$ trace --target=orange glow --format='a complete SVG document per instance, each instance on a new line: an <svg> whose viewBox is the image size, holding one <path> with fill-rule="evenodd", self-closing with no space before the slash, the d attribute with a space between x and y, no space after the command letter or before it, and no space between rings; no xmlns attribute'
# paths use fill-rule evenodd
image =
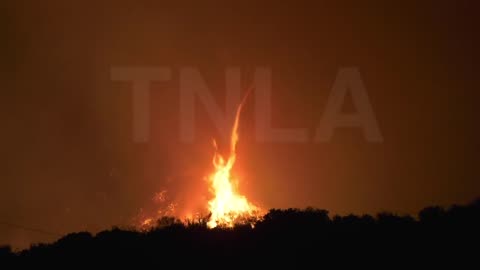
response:
<svg viewBox="0 0 480 270"><path fill-rule="evenodd" d="M213 139L214 153L212 162L215 170L207 177L213 198L205 205L210 214L207 223L208 228L223 227L231 228L236 224L251 224L261 218L261 209L253 204L243 195L239 193L234 183L239 183L230 175L236 160L236 146L239 139L238 130L241 112L243 105L251 90L249 90L242 101L237 108L230 138L230 149L228 158L226 160L219 151L215 140ZM160 208L154 212L141 210L141 212L135 220L135 226L142 230L148 230L156 225L156 221L164 217L169 217L178 216L177 203L172 200L168 194L167 190L163 190L155 194L152 201ZM193 213L190 211L180 211L185 214L182 220L185 224L202 220L202 215L199 213Z"/></svg>
<svg viewBox="0 0 480 270"><path fill-rule="evenodd" d="M214 198L208 202L208 208L211 214L207 225L210 229L218 226L225 227L232 227L237 223L244 223L250 220L258 219L260 209L248 201L246 197L238 193L232 182L231 172L236 160L236 145L239 139L238 132L239 121L241 112L247 94L244 99L237 109L230 139L230 152L227 160L218 152L217 144L213 139L213 144L215 151L213 158L213 163L215 171L208 178Z"/></svg>
<svg viewBox="0 0 480 270"><path fill-rule="evenodd" d="M153 219L152 218L148 218L146 219L143 221L142 221L141 225L142 227L149 226L152 224Z"/></svg>

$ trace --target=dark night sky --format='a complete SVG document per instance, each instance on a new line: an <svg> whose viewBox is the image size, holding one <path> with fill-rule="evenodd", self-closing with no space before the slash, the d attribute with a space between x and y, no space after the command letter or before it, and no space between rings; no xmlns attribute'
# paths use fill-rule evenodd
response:
<svg viewBox="0 0 480 270"><path fill-rule="evenodd" d="M479 22L477 1L396 1L310 1L261 1L217 1L174 1L111 1L98 3L79 1L3 1L0 5L1 124L0 221L18 224L61 234L81 230L96 230L129 223L139 210L149 204L154 193L166 188L174 201L187 208L203 202L209 193L202 177L211 170L211 138L219 135L204 109L198 105L197 134L193 145L179 141L179 67L194 66L202 73L221 106L224 96L226 67L239 66L247 77L255 67L268 66L273 71L272 110L275 127L308 128L311 139L324 111L330 90L339 68L352 65L359 68L384 139L384 143L374 144L365 141L359 129L340 129L329 143L262 143L255 140L253 104L248 102L242 119L237 172L241 177L241 190L264 208L278 208L316 206L337 213L373 213L383 210L413 214L425 205L465 203L480 195L480 182L478 178L478 102ZM171 81L152 84L151 117L151 139L147 145L132 142L131 85L110 81L110 68L114 66L168 66L173 72ZM21 246L33 241L52 240L51 236L0 224L0 242Z"/></svg>

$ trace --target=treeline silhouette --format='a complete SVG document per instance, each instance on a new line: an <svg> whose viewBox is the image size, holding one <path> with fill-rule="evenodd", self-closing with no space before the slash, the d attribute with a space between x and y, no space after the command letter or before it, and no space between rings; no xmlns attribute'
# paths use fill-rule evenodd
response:
<svg viewBox="0 0 480 270"><path fill-rule="evenodd" d="M454 205L447 209L437 206L425 208L418 213L418 217L402 216L390 213L381 213L375 216L366 215L360 216L353 215L329 217L328 211L310 208L304 209L271 210L260 220L255 222L253 228L250 224L238 225L232 229L207 229L205 219L185 224L171 217L165 217L159 220L156 227L148 231L115 228L93 235L88 232L71 233L51 244L36 244L25 250L14 253L9 246L0 247L0 265L23 265L28 264L69 267L81 265L88 266L120 266L133 265L137 268L144 265L161 266L173 265L186 267L190 265L202 268L232 268L245 267L254 268L260 264L272 267L283 266L293 263L304 265L312 264L317 267L330 265L335 266L375 266L385 268L401 265L414 268L421 266L447 266L446 263L452 263L457 268L466 263L474 265L473 269L478 269L479 258L480 198L465 206Z"/></svg>

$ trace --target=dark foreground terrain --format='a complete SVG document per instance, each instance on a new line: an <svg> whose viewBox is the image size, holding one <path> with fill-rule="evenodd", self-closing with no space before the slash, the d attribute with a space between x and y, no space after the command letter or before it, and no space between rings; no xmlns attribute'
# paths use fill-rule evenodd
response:
<svg viewBox="0 0 480 270"><path fill-rule="evenodd" d="M172 218L165 218L158 221L158 227L147 232L141 232L116 228L93 235L87 232L72 233L51 244L34 244L30 249L15 253L8 247L0 248L0 269L11 269L15 266L29 265L68 268L79 267L94 267L103 266L110 267L132 266L136 269L144 266L173 267L218 268L240 268L275 267L288 268L298 266L319 268L348 266L359 267L391 268L401 266L417 269L422 266L428 269L439 266L458 269L470 264L469 269L480 269L480 199L466 206L453 206L447 209L439 207L428 207L421 211L416 218L385 213L375 216L337 216L330 218L326 210L304 209L271 210L252 228L248 225L237 226L233 229L207 229L203 222L186 225L177 222Z"/></svg>

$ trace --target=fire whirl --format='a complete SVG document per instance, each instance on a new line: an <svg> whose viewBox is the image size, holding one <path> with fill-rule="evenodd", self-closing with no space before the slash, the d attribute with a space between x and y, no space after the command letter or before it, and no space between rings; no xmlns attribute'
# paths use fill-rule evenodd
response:
<svg viewBox="0 0 480 270"><path fill-rule="evenodd" d="M215 139L213 143L215 150L212 162L215 170L208 178L211 185L211 190L215 197L208 202L208 208L211 214L207 225L210 229L218 226L223 227L232 227L236 224L247 223L256 220L260 217L260 209L248 201L246 197L238 193L232 181L231 171L236 161L236 145L239 139L238 129L242 107L248 95L248 92L244 99L239 105L237 109L230 139L230 152L227 160L219 153Z"/></svg>
<svg viewBox="0 0 480 270"><path fill-rule="evenodd" d="M209 186L209 190L213 195L205 207L209 210L209 217L206 219L208 228L222 227L225 228L232 228L236 224L249 224L253 226L254 222L259 220L262 215L261 209L252 203L243 195L239 193L237 187L233 184L238 182L232 176L231 172L234 166L237 157L236 152L236 146L239 139L238 130L242 108L252 89L251 88L240 103L237 108L230 137L229 154L227 158L222 155L218 149L216 141L213 139L214 153L212 161L214 170L207 178ZM155 226L158 220L178 214L176 210L178 204L168 198L167 191L164 190L154 195L153 202L161 207L153 213L147 214L142 211L135 222L137 227L144 231ZM187 215L184 221L187 224L193 220L203 220L196 214L196 218L192 219L193 215ZM175 221L181 221L179 218Z"/></svg>

